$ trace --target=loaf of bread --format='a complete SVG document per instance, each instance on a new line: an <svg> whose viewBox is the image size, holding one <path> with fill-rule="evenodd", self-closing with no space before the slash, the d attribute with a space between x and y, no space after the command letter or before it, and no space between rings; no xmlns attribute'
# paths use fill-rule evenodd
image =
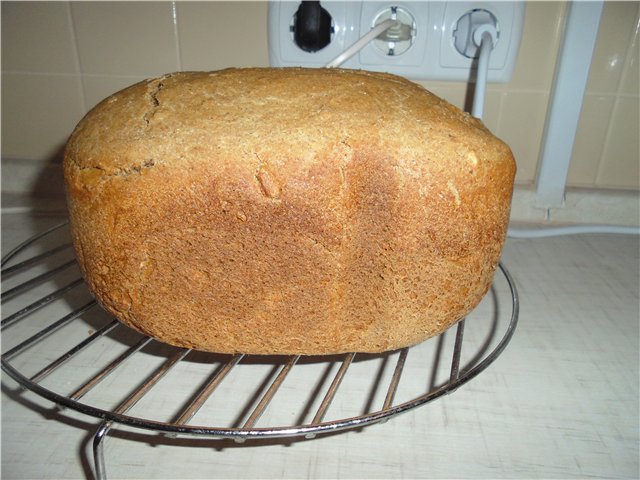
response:
<svg viewBox="0 0 640 480"><path fill-rule="evenodd" d="M336 69L258 68L172 74L139 83L102 100L78 125L67 144L64 165L72 234L80 266L89 288L102 305L126 325L169 344L222 353L317 355L345 352L379 352L416 344L449 328L477 305L491 284L505 238L515 170L512 152L477 120L410 81L394 75Z"/></svg>

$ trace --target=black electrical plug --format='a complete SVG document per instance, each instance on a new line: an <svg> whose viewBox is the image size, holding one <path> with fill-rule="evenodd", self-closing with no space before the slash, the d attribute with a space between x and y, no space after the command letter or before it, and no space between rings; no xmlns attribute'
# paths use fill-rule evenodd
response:
<svg viewBox="0 0 640 480"><path fill-rule="evenodd" d="M295 43L303 50L309 52L315 52L321 50L330 43L332 30L331 21L331 15L320 5L320 1L302 1L294 17L294 21L293 30Z"/></svg>

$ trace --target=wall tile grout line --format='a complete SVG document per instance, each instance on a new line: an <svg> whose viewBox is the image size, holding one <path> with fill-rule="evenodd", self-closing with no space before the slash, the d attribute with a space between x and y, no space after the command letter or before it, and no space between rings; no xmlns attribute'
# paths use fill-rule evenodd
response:
<svg viewBox="0 0 640 480"><path fill-rule="evenodd" d="M497 131L502 121L504 105L505 99L508 93L508 91L505 87L505 89L501 90L499 94L498 113L496 121L496 131Z"/></svg>
<svg viewBox="0 0 640 480"><path fill-rule="evenodd" d="M39 76L58 77L72 77L93 78L127 79L131 79L136 80L142 77L147 78L151 78L152 75L120 74L83 73L79 74L73 73L45 72L23 71L16 70L12 71L5 71L2 72L3 75L30 75L35 77Z"/></svg>
<svg viewBox="0 0 640 480"><path fill-rule="evenodd" d="M603 185L602 176L605 163L604 159L604 155L608 148L611 139L613 123L613 120L616 116L619 106L621 100L619 96L616 95L607 123L606 131L601 148L601 152L596 171L594 185L597 188Z"/></svg>
<svg viewBox="0 0 640 480"><path fill-rule="evenodd" d="M73 15L71 1L65 2L66 7L66 11L68 18L70 31L71 29L73 56L78 78L79 77L81 89L81 107L84 115L88 110L87 105L85 84L82 72L82 68L77 40L75 24L75 20Z"/></svg>
<svg viewBox="0 0 640 480"><path fill-rule="evenodd" d="M183 66L181 48L178 21L177 1L172 1L171 4L172 12L172 16L173 30L176 52L176 57L178 69L179 71L183 71Z"/></svg>
<svg viewBox="0 0 640 480"><path fill-rule="evenodd" d="M622 93L622 89L628 73L629 73L630 67L632 63L630 58L633 52L632 48L634 39L635 38L637 42L638 31L640 28L640 17L636 17L636 22L635 20L636 27L632 31L628 39L627 44L623 58L624 62L622 68L616 87L616 95L620 96Z"/></svg>
<svg viewBox="0 0 640 480"><path fill-rule="evenodd" d="M76 77L80 75L79 73L50 72L42 71L32 71L24 70L26 71L14 70L3 70L1 74L14 75L27 75L38 76L61 77Z"/></svg>

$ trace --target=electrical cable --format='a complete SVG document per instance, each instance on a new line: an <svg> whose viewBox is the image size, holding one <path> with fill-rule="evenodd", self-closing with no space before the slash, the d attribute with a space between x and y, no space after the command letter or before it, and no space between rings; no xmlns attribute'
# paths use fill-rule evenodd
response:
<svg viewBox="0 0 640 480"><path fill-rule="evenodd" d="M389 19L375 26L371 30L361 37L352 45L325 66L325 68L335 68L339 66L358 52L376 38L387 30L399 24L399 20Z"/></svg>
<svg viewBox="0 0 640 480"><path fill-rule="evenodd" d="M535 238L544 238L558 236L578 234L604 233L617 234L625 234L640 235L640 227L615 226L611 225L570 225L568 226L532 228L509 228L507 235L510 238L514 238L521 239L526 238L530 239Z"/></svg>
<svg viewBox="0 0 640 480"><path fill-rule="evenodd" d="M494 46L494 38L489 31L485 31L481 34L480 51L478 59L476 79L472 110L472 115L477 118L481 119L483 115L484 99L486 90L489 62L491 52Z"/></svg>

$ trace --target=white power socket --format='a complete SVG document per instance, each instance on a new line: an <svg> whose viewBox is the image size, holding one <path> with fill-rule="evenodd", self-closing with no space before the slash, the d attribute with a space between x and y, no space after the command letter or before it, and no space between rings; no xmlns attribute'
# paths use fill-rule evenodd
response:
<svg viewBox="0 0 640 480"><path fill-rule="evenodd" d="M398 19L404 23L412 22L412 37L410 41L395 45L391 42L386 49L383 41L375 40L340 66L346 68L363 69L393 73L414 79L468 81L476 62L459 52L454 45L454 33L459 20L468 12L479 8L488 12L497 20L498 39L492 52L489 65L488 78L489 82L507 82L511 78L520 42L525 9L524 2L492 2L474 1L470 2L378 1L349 2L335 1L323 1L320 5L331 14L333 30L331 41L326 47L316 52L306 52L296 45L291 28L300 1L271 1L269 5L268 28L270 64L274 66L292 66L323 67L354 43L374 26L387 18L393 6Z"/></svg>

